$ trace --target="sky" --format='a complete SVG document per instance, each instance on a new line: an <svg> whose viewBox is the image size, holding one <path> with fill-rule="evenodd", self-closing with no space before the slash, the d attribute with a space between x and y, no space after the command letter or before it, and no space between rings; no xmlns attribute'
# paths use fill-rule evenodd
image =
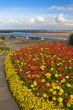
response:
<svg viewBox="0 0 73 110"><path fill-rule="evenodd" d="M73 0L0 0L0 29L38 29L43 30L41 29L48 30L73 30Z"/></svg>

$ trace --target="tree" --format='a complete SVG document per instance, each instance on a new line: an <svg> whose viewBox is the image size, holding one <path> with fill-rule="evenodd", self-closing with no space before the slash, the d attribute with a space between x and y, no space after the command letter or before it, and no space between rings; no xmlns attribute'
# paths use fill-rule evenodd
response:
<svg viewBox="0 0 73 110"><path fill-rule="evenodd" d="M73 47L73 32L69 37L69 45L72 45Z"/></svg>

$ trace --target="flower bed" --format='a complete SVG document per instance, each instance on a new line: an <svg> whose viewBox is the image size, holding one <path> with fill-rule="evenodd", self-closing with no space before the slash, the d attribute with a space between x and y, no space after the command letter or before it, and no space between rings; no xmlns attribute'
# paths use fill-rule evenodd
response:
<svg viewBox="0 0 73 110"><path fill-rule="evenodd" d="M6 52L7 51L12 50L8 47L1 46L0 49L0 54L2 54Z"/></svg>
<svg viewBox="0 0 73 110"><path fill-rule="evenodd" d="M30 46L25 48L23 48L12 53L8 56L7 57L5 63L6 76L8 81L9 81L11 92L12 90L13 95L16 99L21 108L21 109L26 110L61 110L59 109L66 110L72 110L73 108L73 47L60 44L45 44L41 45L37 44L39 45Z"/></svg>

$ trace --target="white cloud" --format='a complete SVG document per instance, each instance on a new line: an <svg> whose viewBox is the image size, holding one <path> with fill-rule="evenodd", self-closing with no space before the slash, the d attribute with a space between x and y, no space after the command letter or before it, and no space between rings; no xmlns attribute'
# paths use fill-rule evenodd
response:
<svg viewBox="0 0 73 110"><path fill-rule="evenodd" d="M29 18L27 19L23 18L19 18L13 19L15 18L11 19L10 18L8 19L0 19L0 24L11 24L9 25L14 24L24 24L22 25L27 24L39 23L37 24L41 23L45 23L46 22L44 17L38 16L39 17Z"/></svg>
<svg viewBox="0 0 73 110"><path fill-rule="evenodd" d="M53 17L44 17L40 16L28 18L15 18L11 19L13 18L9 19L11 18L5 19L1 19L0 17L0 24L2 28L2 24L3 25L11 26L16 25L16 26L21 25L23 27L29 27L27 28L31 27L35 27L34 28L38 27L42 29L42 28L46 29L50 28L48 29L54 29L52 28L57 29L55 28L60 29L60 28L65 29L73 29L73 20L65 18L63 13L60 14L60 15L55 18Z"/></svg>
<svg viewBox="0 0 73 110"><path fill-rule="evenodd" d="M72 11L73 13L73 6L69 5L71 6L60 6L55 5L48 7L49 10L53 10L62 11Z"/></svg>
<svg viewBox="0 0 73 110"><path fill-rule="evenodd" d="M44 17L38 16L34 18L31 18L30 21L32 23L44 23L45 21Z"/></svg>
<svg viewBox="0 0 73 110"><path fill-rule="evenodd" d="M6 19L0 19L0 23L1 25L4 24L12 25L17 24L29 24L30 22L30 20L29 19L21 18L17 18L13 19L15 18L11 19L10 18Z"/></svg>
<svg viewBox="0 0 73 110"><path fill-rule="evenodd" d="M65 17L64 16L62 12L56 19L57 23L65 23L66 21Z"/></svg>
<svg viewBox="0 0 73 110"><path fill-rule="evenodd" d="M64 25L73 26L73 20L69 19L66 19L63 14L62 12L56 19L56 22L61 24Z"/></svg>

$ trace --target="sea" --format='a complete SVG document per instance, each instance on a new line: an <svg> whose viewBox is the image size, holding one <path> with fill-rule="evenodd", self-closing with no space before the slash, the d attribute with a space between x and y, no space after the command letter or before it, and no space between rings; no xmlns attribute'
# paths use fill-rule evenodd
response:
<svg viewBox="0 0 73 110"><path fill-rule="evenodd" d="M51 40L68 40L68 37L62 36L53 36L45 35L35 34L23 32L11 32L7 33L0 33L0 35L11 36L18 37L16 36L24 37L37 39L35 38L39 39L41 38L44 39L45 38Z"/></svg>

